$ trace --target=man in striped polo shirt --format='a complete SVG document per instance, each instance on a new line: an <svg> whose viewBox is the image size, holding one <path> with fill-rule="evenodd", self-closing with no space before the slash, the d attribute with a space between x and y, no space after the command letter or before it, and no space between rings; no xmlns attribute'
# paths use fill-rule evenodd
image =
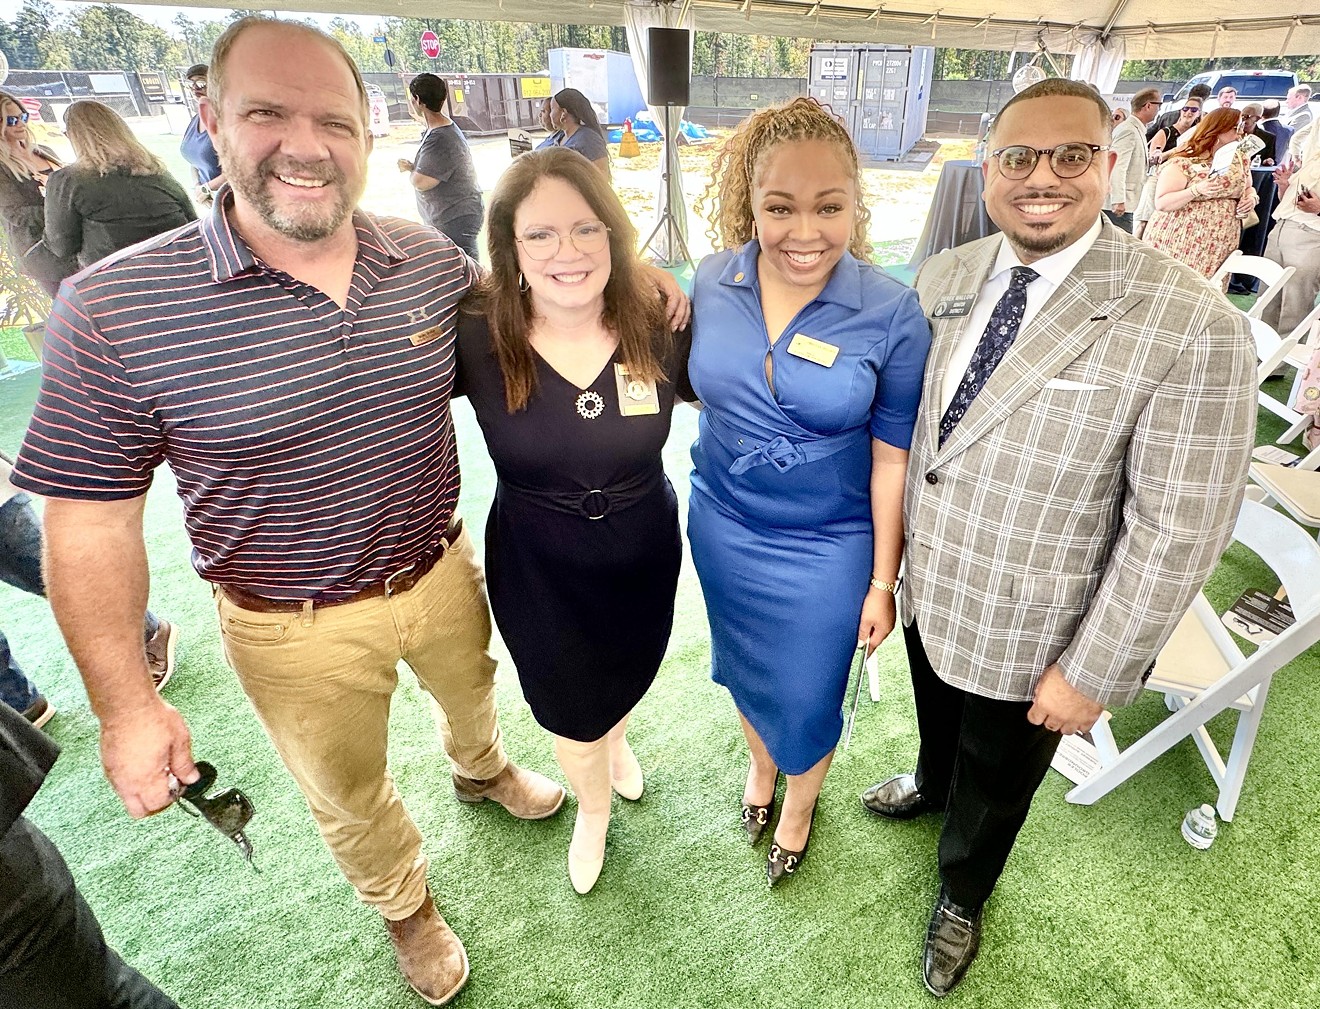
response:
<svg viewBox="0 0 1320 1009"><path fill-rule="evenodd" d="M387 720L398 660L407 661L431 696L459 800L493 799L519 818L543 819L561 808L563 788L507 761L497 726L485 585L469 538L454 516L460 476L448 400L453 384L455 311L478 268L447 239L427 227L357 212L371 144L364 83L342 47L319 32L295 23L245 19L228 29L215 45L203 121L219 147L229 180L209 217L114 256L66 281L49 324L42 389L13 482L46 498L48 593L98 717L106 774L133 817L167 808L181 783L196 780L188 730L179 712L156 695L146 667L141 630L148 583L142 527L144 498L156 466L167 461L176 476L198 572L214 585L225 653L267 732L302 790L329 849L361 898L382 912L407 981L432 1005L448 1002L468 978L467 954L429 897L420 837L386 770Z"/></svg>

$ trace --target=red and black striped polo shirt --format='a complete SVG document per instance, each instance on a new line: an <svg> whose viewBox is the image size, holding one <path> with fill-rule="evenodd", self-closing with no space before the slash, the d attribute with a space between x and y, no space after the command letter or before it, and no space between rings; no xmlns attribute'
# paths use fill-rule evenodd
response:
<svg viewBox="0 0 1320 1009"><path fill-rule="evenodd" d="M204 579L280 599L342 599L382 579L435 547L451 519L459 493L458 459L450 411L457 305L477 277L477 267L444 236L419 224L355 212L358 248L346 309L316 289L262 263L229 224L226 189L209 217L108 258L65 282L48 323L42 388L16 467L15 484L47 497L116 501L145 494L156 466L166 461L175 474L198 571Z"/></svg>

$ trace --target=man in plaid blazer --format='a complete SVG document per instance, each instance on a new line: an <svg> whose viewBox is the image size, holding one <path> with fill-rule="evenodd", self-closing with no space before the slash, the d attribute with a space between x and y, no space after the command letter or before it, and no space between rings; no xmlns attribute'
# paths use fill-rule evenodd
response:
<svg viewBox="0 0 1320 1009"><path fill-rule="evenodd" d="M905 494L906 572L901 601L921 742L916 771L876 785L862 796L868 810L893 819L944 812L938 859L942 887L927 934L923 973L929 991L942 996L960 981L980 945L980 918L1062 735L1089 730L1104 708L1128 703L1230 539L1253 443L1256 414L1255 355L1246 319L1200 277L1100 218L1110 179L1109 109L1088 85L1051 78L1007 102L992 130L993 153L984 166L986 209L1004 233L935 256L922 267L916 285L934 332ZM1008 342L999 361L986 346Z"/></svg>

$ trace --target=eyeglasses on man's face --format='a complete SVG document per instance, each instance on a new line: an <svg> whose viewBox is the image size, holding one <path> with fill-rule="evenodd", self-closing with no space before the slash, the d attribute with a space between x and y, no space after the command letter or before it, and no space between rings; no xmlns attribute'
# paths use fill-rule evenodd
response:
<svg viewBox="0 0 1320 1009"><path fill-rule="evenodd" d="M30 116L29 112L25 111L17 115L5 115L4 120L6 127L13 127L19 125L20 123L25 124L29 122Z"/></svg>
<svg viewBox="0 0 1320 1009"><path fill-rule="evenodd" d="M193 92L199 94L204 94L207 90L207 81L203 79L190 79L188 83Z"/></svg>
<svg viewBox="0 0 1320 1009"><path fill-rule="evenodd" d="M550 260L560 252L562 239L567 238L580 253L593 254L602 251L608 243L610 230L602 221L592 221L578 224L566 235L547 229L532 229L516 239L530 259L538 261Z"/></svg>
<svg viewBox="0 0 1320 1009"><path fill-rule="evenodd" d="M991 157L997 160L999 173L1010 180L1020 180L1029 177L1035 169L1041 156L1048 156L1051 169L1058 178L1074 178L1083 175L1094 161L1096 154L1109 150L1109 146L1078 143L1068 143L1047 149L1037 149L1022 145L1014 145L991 151Z"/></svg>

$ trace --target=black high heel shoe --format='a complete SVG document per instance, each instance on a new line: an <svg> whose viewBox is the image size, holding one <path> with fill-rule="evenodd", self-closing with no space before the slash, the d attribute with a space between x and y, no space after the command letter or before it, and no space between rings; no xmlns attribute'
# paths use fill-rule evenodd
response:
<svg viewBox="0 0 1320 1009"><path fill-rule="evenodd" d="M765 830L773 816L775 807L775 799L782 773L777 771L770 801L768 805L763 806L743 804L741 814L741 823L749 838L749 843L753 846L758 844Z"/></svg>
<svg viewBox="0 0 1320 1009"><path fill-rule="evenodd" d="M786 849L776 842L771 845L768 855L767 868L768 885L773 887L785 878L795 873L804 861L809 846L811 831L814 826L814 818L817 806L813 804L809 825L807 839L802 849L797 851Z"/></svg>

